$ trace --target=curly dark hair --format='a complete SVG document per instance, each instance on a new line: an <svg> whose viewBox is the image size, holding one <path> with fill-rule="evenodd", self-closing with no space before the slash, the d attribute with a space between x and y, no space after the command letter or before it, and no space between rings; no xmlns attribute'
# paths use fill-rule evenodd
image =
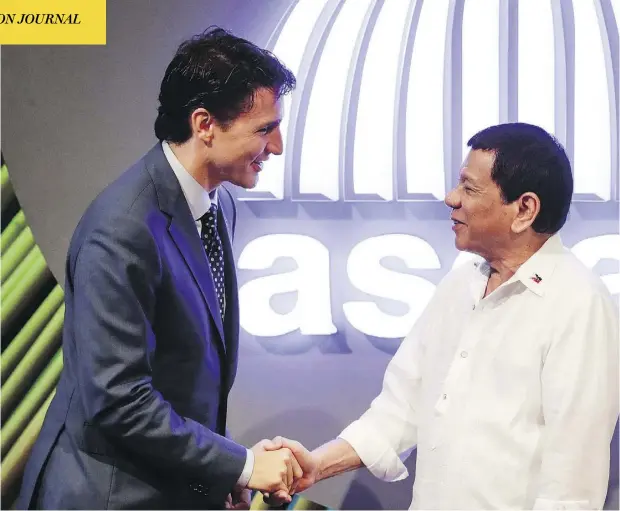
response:
<svg viewBox="0 0 620 511"><path fill-rule="evenodd" d="M167 68L160 87L158 116L155 122L155 135L161 141L180 143L187 141L191 137L190 116L196 108L206 108L224 129L240 114L252 108L256 91L262 88L267 88L273 91L277 98L288 93L296 87L295 75L271 53L219 27L210 27L204 32L182 43Z"/></svg>

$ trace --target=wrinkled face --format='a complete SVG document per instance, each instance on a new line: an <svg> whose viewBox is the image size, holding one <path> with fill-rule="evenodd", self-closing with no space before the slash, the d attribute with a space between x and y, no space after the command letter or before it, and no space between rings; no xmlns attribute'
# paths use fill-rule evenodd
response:
<svg viewBox="0 0 620 511"><path fill-rule="evenodd" d="M455 243L457 249L476 253L487 259L491 259L498 249L508 245L511 238L511 226L515 217L515 207L502 201L500 187L490 178L495 156L491 151L471 150L461 168L459 184L446 196L445 202L453 211L451 217L454 223L453 228L456 236Z"/></svg>
<svg viewBox="0 0 620 511"><path fill-rule="evenodd" d="M273 92L268 89L260 89L256 91L252 109L248 112L241 114L224 129L216 123L213 128L213 137L209 154L211 169L215 179L220 182L227 181L246 189L254 188L258 180L258 175L262 168L262 164L271 154L280 155L283 150L283 144L280 128L283 112L281 100L276 98Z"/></svg>

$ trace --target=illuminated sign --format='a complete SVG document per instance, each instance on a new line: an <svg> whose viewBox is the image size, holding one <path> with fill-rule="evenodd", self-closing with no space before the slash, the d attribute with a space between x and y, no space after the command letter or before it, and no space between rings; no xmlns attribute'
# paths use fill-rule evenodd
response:
<svg viewBox="0 0 620 511"><path fill-rule="evenodd" d="M618 199L618 70L612 63L618 60L616 12L619 2L585 1L519 0L517 7L494 0L432 0L351 1L299 0L289 11L272 38L271 48L298 75L298 89L285 100L287 114L282 126L286 150L284 156L268 162L257 189L239 196L243 200L400 200L442 200L455 181L468 138L485 126L517 120L537 124L554 133L566 148L575 172L575 201Z"/></svg>
<svg viewBox="0 0 620 511"><path fill-rule="evenodd" d="M268 45L298 76L298 89L284 101L286 116L282 126L285 154L267 161L256 189L238 194L254 217L239 256L241 327L254 336L269 338L297 332L305 336L334 336L347 325L372 338L399 339L407 333L433 293L436 283L452 267L472 255L451 256L453 238L447 222L449 211L440 203L455 183L469 137L486 126L515 120L537 124L554 133L566 148L573 165L575 180L574 202L615 221L616 227L594 237L585 232L589 220L577 218L569 220L582 229L573 252L592 269L602 260L620 260L617 226L618 175L618 78L617 15L618 2L531 0L512 2L448 0L299 0L291 7L275 31ZM620 292L618 270L602 277L612 293Z"/></svg>

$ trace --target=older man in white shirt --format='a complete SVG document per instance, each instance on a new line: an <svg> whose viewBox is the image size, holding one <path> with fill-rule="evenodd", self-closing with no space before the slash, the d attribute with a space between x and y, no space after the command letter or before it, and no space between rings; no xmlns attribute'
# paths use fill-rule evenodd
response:
<svg viewBox="0 0 620 511"><path fill-rule="evenodd" d="M397 481L408 476L402 461L417 446L417 464L411 509L601 509L608 485L610 442L618 413L618 319L614 304L602 281L563 246L558 232L565 222L574 190L570 164L560 143L539 127L518 123L490 127L475 135L467 144L472 148L461 170L459 183L445 199L451 209L457 248L478 254L482 258L449 272L387 368L382 391L368 410L332 441L309 453L299 443L284 439L306 472L296 489L302 491L319 480L363 466L385 481Z"/></svg>

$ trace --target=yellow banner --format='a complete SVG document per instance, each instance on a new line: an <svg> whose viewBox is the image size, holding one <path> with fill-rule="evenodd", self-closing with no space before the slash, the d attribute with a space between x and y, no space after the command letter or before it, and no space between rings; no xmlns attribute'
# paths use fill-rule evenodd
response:
<svg viewBox="0 0 620 511"><path fill-rule="evenodd" d="M106 41L106 0L0 0L0 45L104 45Z"/></svg>

